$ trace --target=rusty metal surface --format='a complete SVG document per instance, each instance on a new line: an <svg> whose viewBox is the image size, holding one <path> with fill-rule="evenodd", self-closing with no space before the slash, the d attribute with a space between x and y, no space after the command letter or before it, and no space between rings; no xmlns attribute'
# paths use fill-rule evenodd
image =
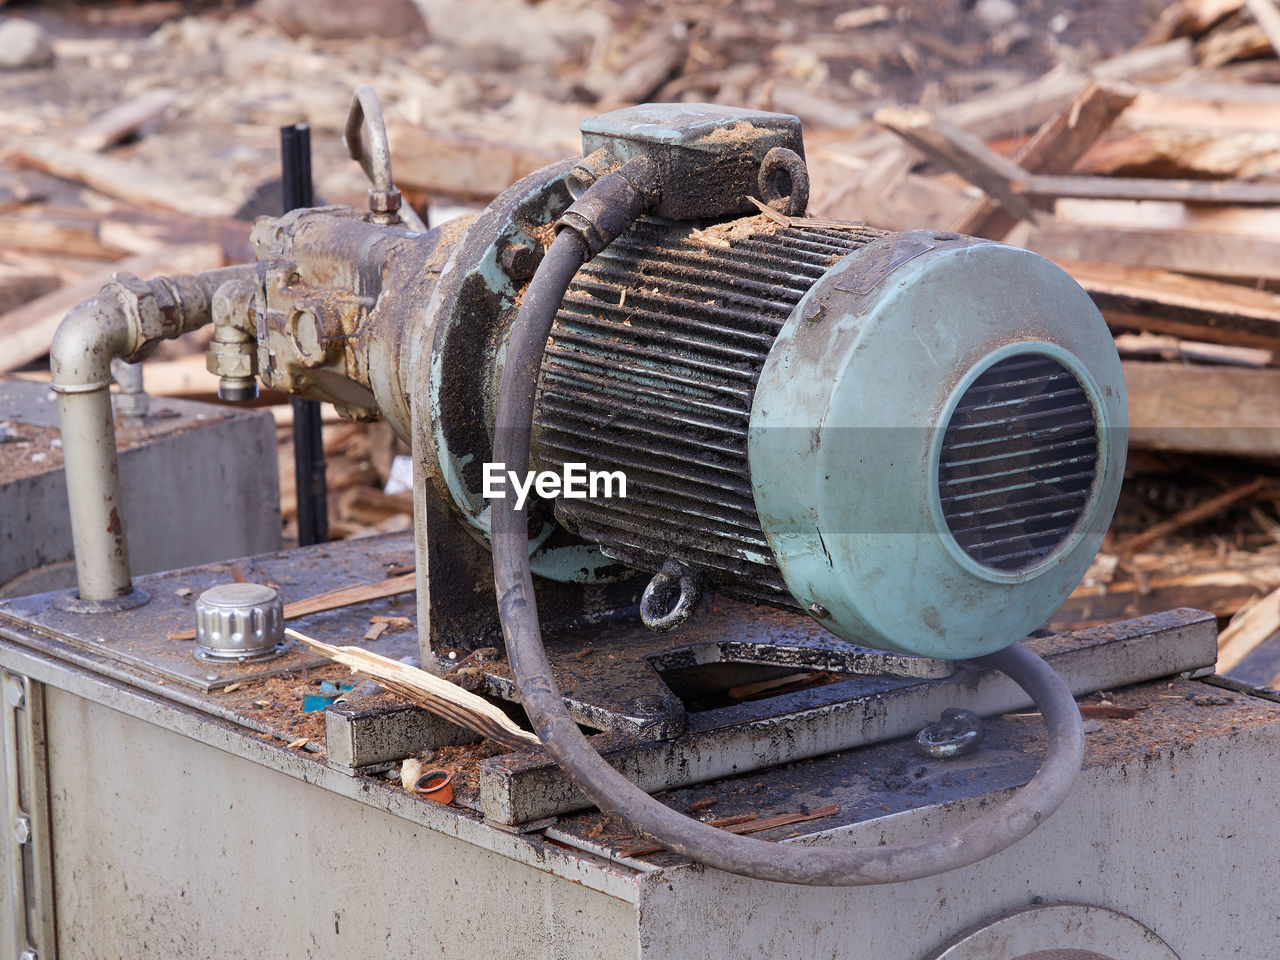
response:
<svg viewBox="0 0 1280 960"><path fill-rule="evenodd" d="M195 600L204 589L242 577L249 581L275 585L286 604L338 588L386 579L388 570L412 564L412 540L407 533L322 545L142 577L135 582L153 598L146 605L122 614L73 614L58 609L53 601L63 593L41 594L0 602L0 621L27 626L55 643L87 651L142 671L208 691L234 683L277 675L324 662L322 658L300 652L292 645L280 659L258 663L209 663L194 658L194 640L172 640L168 635L195 628ZM360 643L371 614L412 615L413 595L402 596L309 616L300 622L302 631L314 631L328 641L341 644ZM384 633L378 640L361 645L395 659L417 653L416 636L406 633Z"/></svg>
<svg viewBox="0 0 1280 960"><path fill-rule="evenodd" d="M760 819L786 813L803 813L835 803L839 811L821 819L777 827L756 835L774 840L811 835L921 807L947 803L1022 786L1034 775L1044 751L1042 725L1037 714L1005 715L987 721L984 744L973 753L949 759L926 759L917 755L909 738L826 755L754 774L668 791L658 797L669 806L683 811L695 803L695 813L706 820L750 815ZM1199 681L1175 680L1141 684L1107 692L1108 702L1131 717L1096 718L1088 725L1085 770L1129 764L1177 763L1178 754L1197 742L1280 721L1280 706L1239 692L1220 690ZM595 811L558 820L552 835L617 861L637 840L625 825ZM688 861L667 851L641 856L645 864L667 868Z"/></svg>
<svg viewBox="0 0 1280 960"><path fill-rule="evenodd" d="M566 462L585 462L589 471L622 471L627 478L626 499L558 499L554 513L561 522L629 566L655 573L672 559L725 593L794 608L758 521L747 468L747 431L757 378L778 332L801 297L835 262L883 233L853 224L847 229L784 227L767 217L757 216L700 229L645 218L579 271L557 317L540 376L532 455L539 468L560 471Z"/></svg>
<svg viewBox="0 0 1280 960"><path fill-rule="evenodd" d="M960 707L986 715L1029 706L1027 696L1003 675L962 664L956 676L939 679L857 677L777 696L689 713L684 734L671 741L649 741L618 733L599 735L592 743L603 756L648 791L683 785L912 734L947 708ZM1216 656L1216 620L1209 614L1192 610L1178 610L1091 630L1028 639L1026 644L1049 661L1077 696L1108 687L1210 668ZM587 802L559 767L539 753L521 752L486 759L481 765L480 806L494 822L513 823L581 809ZM738 620L726 602L725 615L710 621L710 629L723 629L736 643L754 608L744 605ZM691 647L700 663L714 663L720 651L711 644ZM553 655L560 681L564 655Z"/></svg>

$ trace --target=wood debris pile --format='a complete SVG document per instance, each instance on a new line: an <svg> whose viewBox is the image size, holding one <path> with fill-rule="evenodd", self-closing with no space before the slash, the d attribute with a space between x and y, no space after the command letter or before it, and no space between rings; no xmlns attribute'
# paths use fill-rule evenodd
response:
<svg viewBox="0 0 1280 960"><path fill-rule="evenodd" d="M417 0L426 39L329 39L286 33L258 11L235 4L100 3L74 9L11 1L1 14L43 23L53 55L0 73L0 368L40 377L51 334L67 307L91 295L117 270L148 276L246 260L249 222L280 209L277 127L302 120L312 124L317 195L326 202L363 204L366 185L338 139L351 90L362 82L376 87L388 117L396 177L409 200L437 221L449 206L482 204L525 173L578 151L577 123L585 115L644 100L703 100L796 113L804 120L813 191L810 214L897 229L947 229L1022 245L1058 261L1091 293L1115 333L1129 390L1132 422L1129 476L1117 521L1089 575L1054 622L1066 627L1186 604L1237 619L1226 635L1236 664L1280 627L1280 367L1280 17L1273 0L1186 0L1162 6L1131 0L901 0L895 3L692 0L492 0L482 17L465 0ZM402 528L410 524L408 496L383 493L398 446L388 430L333 421L326 426L332 530L339 537ZM164 345L146 371L151 393L210 398L214 388L201 354L207 334ZM291 456L285 444L280 460L286 520L294 513ZM290 419L286 398L267 396L283 428Z"/></svg>

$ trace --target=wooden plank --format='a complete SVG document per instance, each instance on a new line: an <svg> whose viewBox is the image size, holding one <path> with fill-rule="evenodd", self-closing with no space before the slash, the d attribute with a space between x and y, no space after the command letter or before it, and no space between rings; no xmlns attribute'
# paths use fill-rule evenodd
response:
<svg viewBox="0 0 1280 960"><path fill-rule="evenodd" d="M1236 666L1255 649L1280 630L1280 589L1277 589L1259 601L1232 621L1219 637L1217 673L1226 673Z"/></svg>
<svg viewBox="0 0 1280 960"><path fill-rule="evenodd" d="M178 99L176 91L163 88L157 88L145 92L104 112L91 120L71 137L71 145L80 150L89 151L101 151L120 142L146 125L162 118Z"/></svg>
<svg viewBox="0 0 1280 960"><path fill-rule="evenodd" d="M520 728L497 706L449 681L395 660L352 646L331 646L286 627L285 633L306 646L351 669L353 673L375 680L389 691L447 720L512 749L541 746L541 742L537 736Z"/></svg>
<svg viewBox="0 0 1280 960"><path fill-rule="evenodd" d="M168 182L155 172L138 163L75 149L48 141L23 141L10 155L16 162L61 178L85 184L102 193L138 205L182 212L205 217L230 217L238 207L239 200L232 197L207 194L197 184Z"/></svg>
<svg viewBox="0 0 1280 960"><path fill-rule="evenodd" d="M1110 227L1182 229L1206 233L1280 238L1280 207L1222 207L1207 205L1189 205L1168 201L1104 200L1065 198L1054 202L1055 222Z"/></svg>
<svg viewBox="0 0 1280 960"><path fill-rule="evenodd" d="M1014 155L1013 160L1022 168L1034 173L1067 173L1094 142L1137 97L1137 89L1119 82L1090 79L1064 108L1042 126ZM955 232L1001 240L1018 221L988 197L976 200L949 228Z"/></svg>
<svg viewBox="0 0 1280 960"><path fill-rule="evenodd" d="M1056 630L1083 625L1096 625L1184 606L1207 610L1219 616L1231 616L1257 597L1261 591L1280 586L1280 567L1264 565L1244 570L1220 570L1169 577L1152 576L1140 584L1131 581L1079 586L1049 621Z"/></svg>
<svg viewBox="0 0 1280 960"><path fill-rule="evenodd" d="M1280 350L1280 295L1232 284L1206 280L1166 271L1062 259L1056 261L1088 291L1113 328L1143 330L1212 343Z"/></svg>
<svg viewBox="0 0 1280 960"><path fill-rule="evenodd" d="M1068 103L1086 80L1086 74L1054 70L1024 84L971 98L963 102L939 108L938 115L944 120L984 140L1024 134L1048 121ZM1163 80L1180 73L1193 65L1192 44L1186 37L1155 46L1137 49L1094 64L1088 71L1089 76L1111 80ZM895 135L884 133L865 138L845 146L846 152L863 157L873 157L896 144Z"/></svg>
<svg viewBox="0 0 1280 960"><path fill-rule="evenodd" d="M1168 201L1203 204L1280 205L1280 184L1231 181L1132 178L1095 176L1064 176L1030 175L1021 183L1014 182L1011 188L1018 194L1045 199L1074 198Z"/></svg>
<svg viewBox="0 0 1280 960"><path fill-rule="evenodd" d="M1156 89L1144 88L1116 124L1125 131L1161 127L1193 128L1206 131L1223 132L1240 130L1267 131L1280 127L1280 91L1273 86L1260 86L1237 84L1208 84L1202 80L1189 87L1167 85Z"/></svg>
<svg viewBox="0 0 1280 960"><path fill-rule="evenodd" d="M1035 223L1037 218L1029 203L1011 187L1011 182L1026 179L1026 173L1010 160L987 147L985 143L956 126L937 118L927 110L917 107L884 107L874 113L875 121L897 135L923 155L952 169L977 186L1015 217Z"/></svg>
<svg viewBox="0 0 1280 960"><path fill-rule="evenodd" d="M125 259L76 283L54 291L0 316L0 372L6 372L47 354L58 324L72 307L94 296L117 273L128 273L147 279L160 275L192 273L223 266L222 247L214 242L174 247Z"/></svg>
<svg viewBox="0 0 1280 960"><path fill-rule="evenodd" d="M1245 5L1254 17L1276 53L1280 55L1280 12L1272 0L1245 0Z"/></svg>
<svg viewBox="0 0 1280 960"><path fill-rule="evenodd" d="M131 251L102 239L99 223L94 219L32 217L0 217L0 249L13 250L110 260L119 260Z"/></svg>
<svg viewBox="0 0 1280 960"><path fill-rule="evenodd" d="M1145 550L1166 536L1221 513L1231 506L1267 490L1270 485L1267 477L1259 477L1179 512L1139 534L1127 538L1119 544L1116 552L1122 556L1129 556Z"/></svg>
<svg viewBox="0 0 1280 960"><path fill-rule="evenodd" d="M372 584L357 585L339 589L285 605L284 614L286 619L293 619L369 601L413 592L416 588L416 573L408 573Z"/></svg>
<svg viewBox="0 0 1280 960"><path fill-rule="evenodd" d="M1270 40L1260 26L1252 23L1230 30L1218 30L1211 34L1197 46L1198 57L1201 67L1208 68L1222 66L1233 61L1261 56L1273 51Z"/></svg>
<svg viewBox="0 0 1280 960"><path fill-rule="evenodd" d="M1129 403L1129 445L1136 448L1271 459L1280 458L1280 369L1198 366L1130 361L1122 362Z"/></svg>
<svg viewBox="0 0 1280 960"><path fill-rule="evenodd" d="M1134 334L1116 334L1114 339L1120 355L1125 358L1155 358L1170 360L1200 362L1257 368L1272 366L1278 361L1276 351L1252 347L1231 346L1191 341L1167 335L1142 332Z"/></svg>
<svg viewBox="0 0 1280 960"><path fill-rule="evenodd" d="M1245 279L1280 279L1280 238L1241 237L1192 231L1101 227L1043 222L1029 229L1025 246L1052 259L1100 262L1132 267L1157 269Z"/></svg>
<svg viewBox="0 0 1280 960"><path fill-rule="evenodd" d="M433 196L444 195L463 200L489 200L526 175L546 165L565 159L567 155L520 144L502 142L463 134L396 125L390 129L390 138L395 147L394 171L397 183L403 188L422 190Z"/></svg>

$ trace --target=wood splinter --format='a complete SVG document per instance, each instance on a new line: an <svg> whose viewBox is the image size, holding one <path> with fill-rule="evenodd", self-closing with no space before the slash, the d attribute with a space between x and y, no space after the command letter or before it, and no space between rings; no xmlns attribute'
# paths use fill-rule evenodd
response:
<svg viewBox="0 0 1280 960"><path fill-rule="evenodd" d="M520 728L496 706L450 682L419 669L356 647L329 645L286 627L286 634L309 648L350 669L355 674L375 680L387 690L432 713L511 749L521 749L542 744L537 736Z"/></svg>

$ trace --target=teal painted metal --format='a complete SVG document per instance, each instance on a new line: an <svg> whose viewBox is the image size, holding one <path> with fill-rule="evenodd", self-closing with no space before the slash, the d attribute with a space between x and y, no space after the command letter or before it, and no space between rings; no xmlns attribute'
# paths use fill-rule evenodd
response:
<svg viewBox="0 0 1280 960"><path fill-rule="evenodd" d="M846 257L826 274L797 305L769 354L754 396L748 451L752 486L759 517L788 587L803 607L839 637L878 648L947 659L971 658L1001 649L1044 623L1078 583L1098 549L1116 504L1123 472L1127 437L1127 405L1119 360L1106 325L1086 293L1059 267L1027 251L949 234L916 231L884 238ZM938 491L938 463L943 434L956 404L977 375L1003 358L1024 353L1047 355L1072 371L1090 400L1099 436L1097 471L1082 517L1057 550L1025 570L1001 571L978 564L956 543L945 522Z"/></svg>

